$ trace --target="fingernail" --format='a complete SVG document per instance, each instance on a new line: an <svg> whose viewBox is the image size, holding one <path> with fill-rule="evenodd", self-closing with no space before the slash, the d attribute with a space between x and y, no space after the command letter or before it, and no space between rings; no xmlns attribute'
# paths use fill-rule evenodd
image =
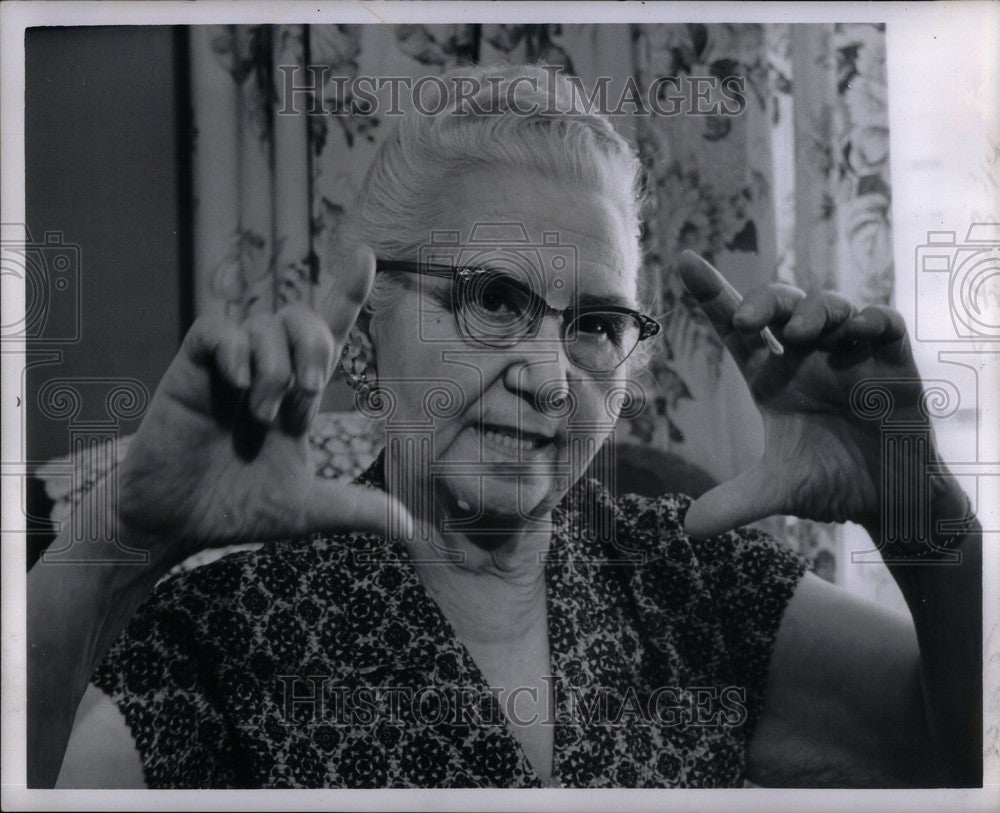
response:
<svg viewBox="0 0 1000 813"><path fill-rule="evenodd" d="M238 367L236 378L237 386L242 389L248 389L251 383L251 379L249 363L245 361Z"/></svg>
<svg viewBox="0 0 1000 813"><path fill-rule="evenodd" d="M280 401L276 401L260 400L252 408L253 413L260 423L271 424L275 420L281 405Z"/></svg>
<svg viewBox="0 0 1000 813"><path fill-rule="evenodd" d="M278 400L273 402L270 406L268 410L268 422L271 423L275 420L280 410L282 401Z"/></svg>
<svg viewBox="0 0 1000 813"><path fill-rule="evenodd" d="M761 331L761 335L771 352L777 356L783 356L785 351L783 346L774 335L772 331L767 326Z"/></svg>
<svg viewBox="0 0 1000 813"><path fill-rule="evenodd" d="M734 317L733 321L735 325L740 326L747 325L759 317L759 310L754 305L741 305Z"/></svg>
<svg viewBox="0 0 1000 813"><path fill-rule="evenodd" d="M305 433L310 427L319 407L319 399L312 395L307 394L304 390L294 390L285 398L284 408L281 413L284 430L289 434L296 437Z"/></svg>

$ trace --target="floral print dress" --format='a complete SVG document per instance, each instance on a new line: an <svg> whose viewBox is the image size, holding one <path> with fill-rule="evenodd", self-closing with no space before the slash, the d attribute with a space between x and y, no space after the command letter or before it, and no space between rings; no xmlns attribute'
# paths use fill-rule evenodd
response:
<svg viewBox="0 0 1000 813"><path fill-rule="evenodd" d="M148 786L157 788L426 787L544 787L516 738L500 701L420 580L403 544L356 533L279 542L234 554L162 581L117 639L92 679L119 706L136 741ZM731 787L744 785L746 743L760 714L772 646L783 612L806 566L800 557L765 534L747 528L708 539L689 538L682 528L689 497L613 497L595 480L578 481L553 513L552 544L545 564L551 672L545 679L551 694L543 724L555 725L552 785L564 787ZM384 489L381 455L358 481Z"/></svg>

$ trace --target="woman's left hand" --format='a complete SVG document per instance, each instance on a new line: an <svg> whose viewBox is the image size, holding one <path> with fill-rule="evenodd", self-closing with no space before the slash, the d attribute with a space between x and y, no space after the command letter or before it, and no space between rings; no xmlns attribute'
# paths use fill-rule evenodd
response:
<svg viewBox="0 0 1000 813"><path fill-rule="evenodd" d="M735 359L763 417L766 450L757 465L700 497L687 512L686 527L693 536L708 536L776 514L789 514L820 521L854 521L870 529L878 529L882 478L880 423L854 413L849 402L852 389L864 379L894 379L894 417L926 423L919 406L922 388L901 314L887 307L871 306L859 311L841 295L825 292L809 295L789 285L773 284L754 290L744 299L714 268L693 252L687 251L680 258L680 275ZM784 355L773 354L759 332L768 326L785 347Z"/></svg>

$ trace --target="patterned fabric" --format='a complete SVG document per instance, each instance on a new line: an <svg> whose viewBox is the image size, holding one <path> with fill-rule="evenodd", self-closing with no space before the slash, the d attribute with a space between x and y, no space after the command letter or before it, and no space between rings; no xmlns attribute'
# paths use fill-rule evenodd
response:
<svg viewBox="0 0 1000 813"><path fill-rule="evenodd" d="M367 534L283 542L236 554L161 582L99 666L93 681L119 705L135 738L150 787L542 787L485 679L422 584L404 547ZM708 540L687 538L682 529L687 497L613 498L593 480L580 480L553 513L553 539L545 571L554 705L546 715L554 725L553 783L567 787L669 787L742 786L746 741L758 717L774 637L785 607L805 568L802 559L762 533L742 529ZM360 481L383 488L381 456ZM614 536L601 536L598 528L614 528Z"/></svg>

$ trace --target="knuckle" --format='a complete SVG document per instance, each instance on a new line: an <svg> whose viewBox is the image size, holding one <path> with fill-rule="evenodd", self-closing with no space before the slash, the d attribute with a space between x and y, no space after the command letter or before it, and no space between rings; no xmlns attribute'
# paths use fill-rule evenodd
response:
<svg viewBox="0 0 1000 813"><path fill-rule="evenodd" d="M802 298L789 303L789 309L794 318L800 319L808 317L811 312L816 310L816 301L808 296Z"/></svg>
<svg viewBox="0 0 1000 813"><path fill-rule="evenodd" d="M905 320L903 316L899 311L892 308L887 308L890 323L898 330L903 333L907 332L907 328Z"/></svg>
<svg viewBox="0 0 1000 813"><path fill-rule="evenodd" d="M293 302L285 305L277 312L276 316L281 319L287 324L309 323L315 315L314 311L301 303Z"/></svg>
<svg viewBox="0 0 1000 813"><path fill-rule="evenodd" d="M369 286L367 280L359 277L353 284L347 286L343 293L343 299L351 308L360 308L365 302L368 296Z"/></svg>
<svg viewBox="0 0 1000 813"><path fill-rule="evenodd" d="M336 295L354 307L361 307L367 298L374 279L374 262L369 263L366 258L362 263L361 258L357 258L350 266L350 271L344 275L342 284L337 286Z"/></svg>
<svg viewBox="0 0 1000 813"><path fill-rule="evenodd" d="M287 385L290 376L288 366L272 356L266 356L258 359L255 371L258 384L268 389L282 389Z"/></svg>
<svg viewBox="0 0 1000 813"><path fill-rule="evenodd" d="M884 328L896 323L897 316L902 322L902 318L897 312L886 306L880 305L869 305L863 311L867 317L877 321Z"/></svg>
<svg viewBox="0 0 1000 813"><path fill-rule="evenodd" d="M802 300L802 308L804 312L812 318L827 318L837 310L836 306L832 298L828 296L825 292L819 292L808 296Z"/></svg>
<svg viewBox="0 0 1000 813"><path fill-rule="evenodd" d="M324 334L329 334L329 328L324 320L310 307L300 304L291 304L284 307L278 312L278 316L284 323L290 334L298 341L320 345L324 339Z"/></svg>
<svg viewBox="0 0 1000 813"><path fill-rule="evenodd" d="M785 283L771 283L768 288L771 294L781 300L793 302L806 298L806 292L795 286Z"/></svg>
<svg viewBox="0 0 1000 813"><path fill-rule="evenodd" d="M244 328L252 335L271 332L274 331L277 324L277 318L275 314L263 312L257 312L249 316L244 322Z"/></svg>
<svg viewBox="0 0 1000 813"><path fill-rule="evenodd" d="M329 296L329 303L333 309L338 311L351 310L359 310L368 298L369 288L368 283L355 280L347 280L332 289Z"/></svg>
<svg viewBox="0 0 1000 813"><path fill-rule="evenodd" d="M183 338L182 348L189 356L211 356L240 335L240 329L224 317L217 315L204 315L197 318Z"/></svg>
<svg viewBox="0 0 1000 813"><path fill-rule="evenodd" d="M219 322L221 318L217 315L201 315L195 319L188 333L190 334L203 333L210 329Z"/></svg>
<svg viewBox="0 0 1000 813"><path fill-rule="evenodd" d="M201 315L192 324L185 337L185 341L189 344L195 344L218 332L222 325L223 319L217 315Z"/></svg>
<svg viewBox="0 0 1000 813"><path fill-rule="evenodd" d="M326 358L333 353L335 342L332 333L325 323L320 322L317 330L310 335L309 340L311 349L320 358Z"/></svg>
<svg viewBox="0 0 1000 813"><path fill-rule="evenodd" d="M847 298L837 294L829 294L823 299L826 313L829 317L838 318L845 318L854 310L853 305Z"/></svg>

